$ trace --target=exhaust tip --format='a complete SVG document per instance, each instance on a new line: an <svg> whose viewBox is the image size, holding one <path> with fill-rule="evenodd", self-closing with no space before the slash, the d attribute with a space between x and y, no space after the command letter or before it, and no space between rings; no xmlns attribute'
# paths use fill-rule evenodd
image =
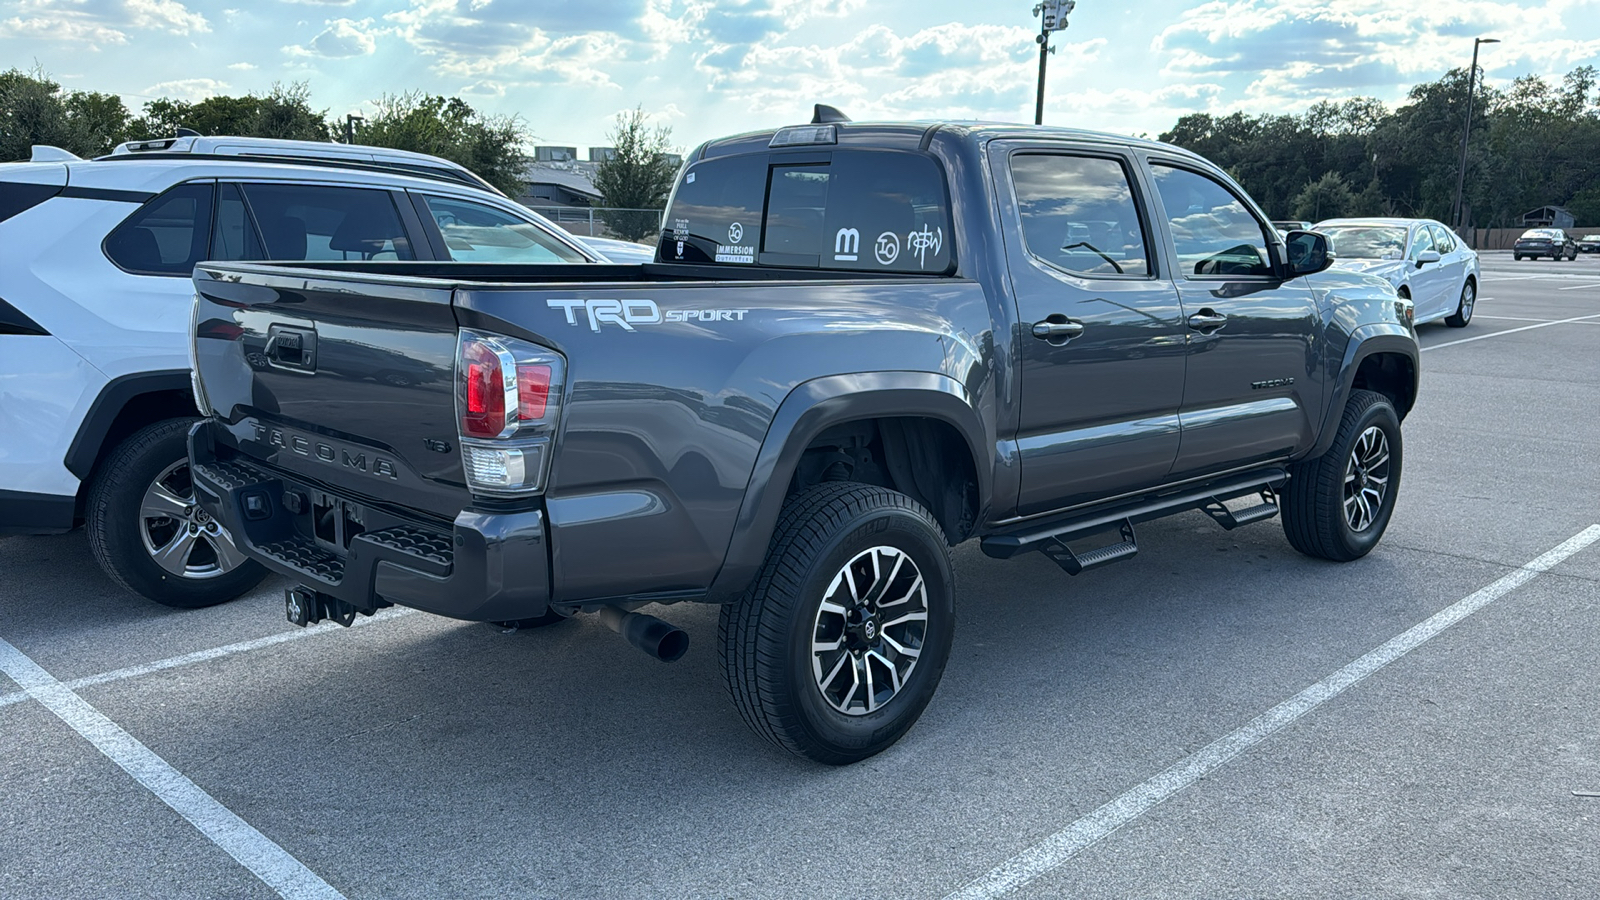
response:
<svg viewBox="0 0 1600 900"><path fill-rule="evenodd" d="M688 633L656 617L645 614L625 612L619 608L607 606L600 611L602 621L638 649L663 662L675 662L686 654L689 644Z"/></svg>

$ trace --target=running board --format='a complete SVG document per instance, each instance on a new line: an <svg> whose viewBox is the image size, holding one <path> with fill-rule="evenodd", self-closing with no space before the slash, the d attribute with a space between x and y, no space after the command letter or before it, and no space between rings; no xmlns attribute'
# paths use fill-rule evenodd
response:
<svg viewBox="0 0 1600 900"><path fill-rule="evenodd" d="M1138 551L1132 528L1135 524L1194 509L1203 510L1227 530L1269 518L1278 513L1277 491L1288 479L1287 471L1280 468L1262 470L1163 495L1156 495L1036 522L1025 523L983 538L979 547L991 558L1006 559L1035 550L1043 552L1070 574L1133 556ZM1066 542L1115 528L1122 530L1122 541L1082 554L1074 554ZM1259 494L1262 503L1240 510L1229 510L1224 501Z"/></svg>
<svg viewBox="0 0 1600 900"><path fill-rule="evenodd" d="M1121 526L1121 541L1076 555L1063 540L1054 536L1042 542L1038 549L1070 575L1077 575L1088 569L1113 563L1137 555L1138 549L1132 523L1125 520Z"/></svg>

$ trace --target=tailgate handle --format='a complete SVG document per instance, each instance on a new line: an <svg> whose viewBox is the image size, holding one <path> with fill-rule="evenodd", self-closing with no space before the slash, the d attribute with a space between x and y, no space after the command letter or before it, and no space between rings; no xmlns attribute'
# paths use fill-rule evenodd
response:
<svg viewBox="0 0 1600 900"><path fill-rule="evenodd" d="M269 329L265 352L268 359L274 364L282 367L308 371L315 370L317 337L314 329L277 325L271 325Z"/></svg>

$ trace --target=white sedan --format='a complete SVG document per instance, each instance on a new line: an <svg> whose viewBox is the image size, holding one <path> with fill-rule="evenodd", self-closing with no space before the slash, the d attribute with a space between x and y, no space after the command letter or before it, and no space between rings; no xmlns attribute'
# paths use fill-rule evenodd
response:
<svg viewBox="0 0 1600 900"><path fill-rule="evenodd" d="M1478 255L1442 224L1433 220L1397 218L1327 219L1312 229L1327 236L1336 259L1333 266L1376 275L1392 283L1399 294L1413 300L1417 324L1443 319L1450 327L1463 327L1470 323L1480 281Z"/></svg>

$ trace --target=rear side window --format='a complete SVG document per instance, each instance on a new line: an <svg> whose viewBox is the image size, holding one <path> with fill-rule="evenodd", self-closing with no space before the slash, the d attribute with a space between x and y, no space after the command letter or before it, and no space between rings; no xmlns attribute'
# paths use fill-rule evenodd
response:
<svg viewBox="0 0 1600 900"><path fill-rule="evenodd" d="M582 255L561 243L532 223L485 204L431 195L423 195L430 215L439 229L452 260L477 262L540 263L587 262Z"/></svg>
<svg viewBox="0 0 1600 900"><path fill-rule="evenodd" d="M1012 157L1010 165L1025 239L1032 256L1072 273L1096 277L1108 275L1148 275L1150 271L1144 231L1124 164L1114 159L1056 154L1022 154Z"/></svg>
<svg viewBox="0 0 1600 900"><path fill-rule="evenodd" d="M661 256L663 260L864 271L943 274L953 267L948 201L943 173L931 157L895 151L838 150L824 153L758 155L707 160L685 172L663 233Z"/></svg>
<svg viewBox="0 0 1600 900"><path fill-rule="evenodd" d="M258 228L268 259L297 261L386 260L411 260L416 258L389 191L316 185L252 183L242 187Z"/></svg>
<svg viewBox="0 0 1600 900"><path fill-rule="evenodd" d="M178 185L149 201L110 233L104 244L105 253L119 267L134 274L188 276L196 263L207 258L210 237L213 186L209 182Z"/></svg>
<svg viewBox="0 0 1600 900"><path fill-rule="evenodd" d="M210 256L212 260L227 261L261 260L265 258L259 237L253 224L237 185L224 183L219 188Z"/></svg>

